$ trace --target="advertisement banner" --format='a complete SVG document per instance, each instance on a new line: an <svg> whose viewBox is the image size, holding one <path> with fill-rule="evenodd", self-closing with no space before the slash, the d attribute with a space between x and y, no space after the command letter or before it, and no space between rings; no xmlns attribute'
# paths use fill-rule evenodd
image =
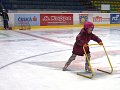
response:
<svg viewBox="0 0 120 90"><path fill-rule="evenodd" d="M110 24L110 14L93 14L93 23L100 24Z"/></svg>
<svg viewBox="0 0 120 90"><path fill-rule="evenodd" d="M82 24L87 21L88 21L88 14L79 14L79 18L80 24Z"/></svg>
<svg viewBox="0 0 120 90"><path fill-rule="evenodd" d="M40 26L40 14L15 14L14 18L15 24L15 26L21 26L21 23L24 22L23 25L26 21L26 23L29 22L30 26Z"/></svg>
<svg viewBox="0 0 120 90"><path fill-rule="evenodd" d="M73 25L73 14L40 14L40 25L42 26L46 26L59 25Z"/></svg>
<svg viewBox="0 0 120 90"><path fill-rule="evenodd" d="M120 24L120 14L110 14L110 23L113 24Z"/></svg>

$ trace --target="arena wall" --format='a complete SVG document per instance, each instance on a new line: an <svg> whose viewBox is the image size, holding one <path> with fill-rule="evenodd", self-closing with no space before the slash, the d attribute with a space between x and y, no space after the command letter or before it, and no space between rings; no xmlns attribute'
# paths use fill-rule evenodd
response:
<svg viewBox="0 0 120 90"><path fill-rule="evenodd" d="M22 25L23 24L27 25L27 23L29 24L32 29L44 28L65 27L63 28L70 27L81 27L82 25L85 21L89 21L93 22L96 26L120 26L120 13L8 13L10 19L9 20L9 26L16 30L17 29L19 29ZM1 16L0 17L0 27L3 28L3 20Z"/></svg>

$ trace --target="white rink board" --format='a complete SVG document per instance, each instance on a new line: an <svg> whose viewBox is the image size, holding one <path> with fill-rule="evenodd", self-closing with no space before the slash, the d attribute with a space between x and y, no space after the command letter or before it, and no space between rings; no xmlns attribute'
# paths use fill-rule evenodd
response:
<svg viewBox="0 0 120 90"><path fill-rule="evenodd" d="M80 24L80 14L87 14L88 16L88 21L90 21L94 23L95 24L110 24L110 14L112 13L72 13L73 15L73 25ZM14 19L14 15L17 13L8 13L9 17L9 26L15 26L15 22L16 23ZM1 16L0 17L0 26L3 26L3 24ZM25 13L26 14L27 14L32 15L30 14L34 15L35 13ZM58 13L48 13L50 14L60 14ZM46 13L38 13L37 14L48 14ZM59 13L62 14L70 14L68 13ZM120 13L116 13L114 14L118 14ZM21 14L23 14L22 12Z"/></svg>
<svg viewBox="0 0 120 90"><path fill-rule="evenodd" d="M8 13L9 19L9 23L8 21L9 25L10 26L14 26L14 13ZM0 16L0 27L1 27L5 26L3 24L3 18L4 17Z"/></svg>
<svg viewBox="0 0 120 90"><path fill-rule="evenodd" d="M93 20L89 20L96 24L110 24L110 14L106 14L108 13L104 14L93 14L93 16L92 18Z"/></svg>
<svg viewBox="0 0 120 90"><path fill-rule="evenodd" d="M1 15L0 18L0 26L3 27L3 19Z"/></svg>
<svg viewBox="0 0 120 90"><path fill-rule="evenodd" d="M95 24L110 24L110 13L81 13L83 14L88 14L88 21L93 22ZM75 25L76 24L80 24L79 15L80 13L73 13L73 24Z"/></svg>

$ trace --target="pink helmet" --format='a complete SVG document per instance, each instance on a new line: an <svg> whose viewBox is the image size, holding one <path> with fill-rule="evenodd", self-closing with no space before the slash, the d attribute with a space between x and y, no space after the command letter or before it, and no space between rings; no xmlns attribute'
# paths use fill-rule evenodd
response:
<svg viewBox="0 0 120 90"><path fill-rule="evenodd" d="M94 29L94 24L91 22L86 22L85 21L84 26L85 29L92 28Z"/></svg>

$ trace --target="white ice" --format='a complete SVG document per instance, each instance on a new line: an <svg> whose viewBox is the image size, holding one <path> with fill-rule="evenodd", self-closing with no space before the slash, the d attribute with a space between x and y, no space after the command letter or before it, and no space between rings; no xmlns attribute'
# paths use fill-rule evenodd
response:
<svg viewBox="0 0 120 90"><path fill-rule="evenodd" d="M98 68L105 69L103 70L109 71L110 67L106 56L102 47L100 46L91 46L90 49L92 57L91 64L93 68L94 74L94 78L90 79L77 75L75 71L84 72L84 67L85 57L80 57L78 56L75 61L74 60L68 68L72 70L73 71L62 71L62 68L70 56L72 52L72 45L74 44L76 35L79 33L80 28L54 29L44 29L28 31L21 31L1 30L0 33L0 86L0 90L119 90L120 88L120 55L120 31L119 27L114 27L106 28L100 27L102 28L95 28L93 33L97 35L102 39L107 52L111 62L114 70L112 74L108 74L95 70ZM95 43L97 42L92 41L91 40L90 44Z"/></svg>

